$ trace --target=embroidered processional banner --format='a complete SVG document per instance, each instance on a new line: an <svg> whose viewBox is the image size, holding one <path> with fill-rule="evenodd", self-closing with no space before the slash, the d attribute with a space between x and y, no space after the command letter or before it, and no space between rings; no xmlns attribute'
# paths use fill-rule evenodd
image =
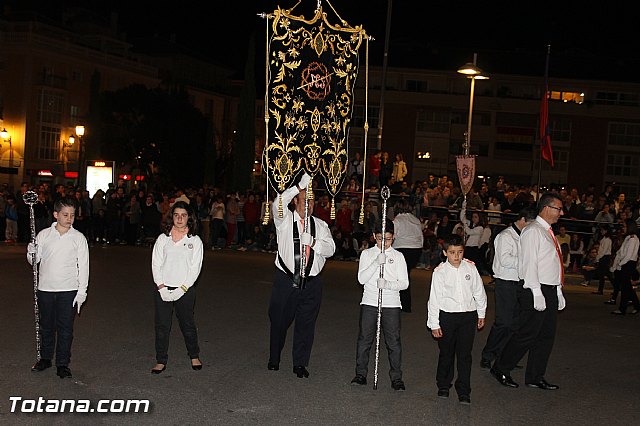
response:
<svg viewBox="0 0 640 426"><path fill-rule="evenodd" d="M358 73L358 51L366 34L362 27L351 27L343 20L338 24L331 24L320 6L311 20L291 14L290 10L276 9L271 16L268 59L268 84L266 96L267 142L263 156L263 166L267 174L270 185L278 192L282 192L292 185L304 171L316 179L321 175L324 180L327 190L333 197L339 192L347 172L349 126L354 108L354 87Z"/></svg>
<svg viewBox="0 0 640 426"><path fill-rule="evenodd" d="M475 173L475 156L473 155L468 156L464 155L457 155L456 160L457 172L461 187L462 193L466 195L469 192L473 185Z"/></svg>

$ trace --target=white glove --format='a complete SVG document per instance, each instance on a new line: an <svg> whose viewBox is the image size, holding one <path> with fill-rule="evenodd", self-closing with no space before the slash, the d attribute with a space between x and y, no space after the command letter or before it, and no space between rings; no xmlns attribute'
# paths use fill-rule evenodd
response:
<svg viewBox="0 0 640 426"><path fill-rule="evenodd" d="M377 256L377 261L378 265L382 265L386 263L386 254L382 252Z"/></svg>
<svg viewBox="0 0 640 426"><path fill-rule="evenodd" d="M561 286L557 286L558 307L559 312L560 311L563 310L566 306L566 301L563 295L562 289Z"/></svg>
<svg viewBox="0 0 640 426"><path fill-rule="evenodd" d="M387 282L385 279L380 277L380 278L377 279L377 285L378 289L386 289L387 287Z"/></svg>
<svg viewBox="0 0 640 426"><path fill-rule="evenodd" d="M79 315L81 308L82 304L86 301L87 295L82 293L77 293L76 297L74 298L72 306L76 306L77 304L77 311Z"/></svg>
<svg viewBox="0 0 640 426"><path fill-rule="evenodd" d="M301 178L298 184L299 188L304 189L306 189L308 186L311 180L311 176L310 176L305 172Z"/></svg>
<svg viewBox="0 0 640 426"><path fill-rule="evenodd" d="M309 233L306 232L301 234L300 239L301 243L307 246L309 246L313 245L314 237Z"/></svg>
<svg viewBox="0 0 640 426"><path fill-rule="evenodd" d="M185 293L186 292L179 287L171 291L171 299L172 301L176 301L180 299Z"/></svg>
<svg viewBox="0 0 640 426"><path fill-rule="evenodd" d="M538 289L533 289L532 288L534 309L538 311L544 311L546 308L546 302L544 297L540 288L536 288Z"/></svg>
<svg viewBox="0 0 640 426"><path fill-rule="evenodd" d="M173 301L171 292L167 287L163 287L158 290L158 291L162 300L166 302L170 302Z"/></svg>
<svg viewBox="0 0 640 426"><path fill-rule="evenodd" d="M462 210L466 210L467 205L467 201L465 198L462 203Z"/></svg>
<svg viewBox="0 0 640 426"><path fill-rule="evenodd" d="M37 248L36 244L31 242L31 243L28 244L27 248L27 252L29 255L33 255L37 254Z"/></svg>

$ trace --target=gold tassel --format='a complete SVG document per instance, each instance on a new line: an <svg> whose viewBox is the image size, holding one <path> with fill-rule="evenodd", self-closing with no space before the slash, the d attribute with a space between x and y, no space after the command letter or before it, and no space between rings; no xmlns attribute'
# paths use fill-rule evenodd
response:
<svg viewBox="0 0 640 426"><path fill-rule="evenodd" d="M265 226L269 224L270 218L270 204L268 201L265 206L265 211L264 218L262 224Z"/></svg>
<svg viewBox="0 0 640 426"><path fill-rule="evenodd" d="M283 209L282 200L281 196L277 198L279 199L279 201L278 210L279 218L283 218Z"/></svg>
<svg viewBox="0 0 640 426"><path fill-rule="evenodd" d="M331 220L335 220L336 216L335 205L335 198L332 199L332 200L330 216Z"/></svg>
<svg viewBox="0 0 640 426"><path fill-rule="evenodd" d="M362 225L364 224L364 200L363 202L362 200L361 207L359 218L359 224Z"/></svg>

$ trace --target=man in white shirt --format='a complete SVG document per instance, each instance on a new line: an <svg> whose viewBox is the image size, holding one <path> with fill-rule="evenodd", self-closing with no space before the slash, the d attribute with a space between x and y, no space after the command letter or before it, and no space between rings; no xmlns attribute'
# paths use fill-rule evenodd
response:
<svg viewBox="0 0 640 426"><path fill-rule="evenodd" d="M494 241L495 255L493 261L493 275L495 282L495 320L482 353L481 368L490 369L492 361L496 359L500 354L511 334L513 326L518 314L518 300L517 295L518 289L522 284L519 278L518 271L519 243L521 231L536 218L536 210L532 208L526 208L520 211L516 219L512 224L497 235Z"/></svg>
<svg viewBox="0 0 640 426"><path fill-rule="evenodd" d="M270 358L267 366L269 370L279 370L280 355L285 343L288 328L295 319L293 343L293 371L299 378L308 377L309 373L306 368L309 362L314 336L316 318L319 312L322 293L322 283L319 275L327 259L335 253L335 244L328 226L325 222L312 215L314 204L312 199L308 200L307 218L308 222L308 229L306 233L304 227L306 189L312 177L305 173L298 183L277 196L273 203L272 209L277 236L278 253L275 260L276 270L269 308L269 316L271 321L270 336ZM305 260L304 275L301 271L301 259L304 252ZM294 211L288 210L288 204L294 200ZM281 202L283 215L279 218L278 209Z"/></svg>
<svg viewBox="0 0 640 426"><path fill-rule="evenodd" d="M515 388L519 385L511 378L510 373L520 359L529 351L524 383L529 387L554 391L558 386L547 382L544 377L548 361L554 342L557 319L557 311L564 309L566 304L562 291L564 276L564 269L561 252L551 226L556 223L563 214L563 201L556 193L544 193L540 199L537 219L522 231L520 238L519 275L524 281L524 285L518 292L518 299L520 306L518 324L500 356L493 365L491 372L502 385Z"/></svg>
<svg viewBox="0 0 640 426"><path fill-rule="evenodd" d="M408 202L404 201L398 206L398 213L393 219L395 234L393 243L393 247L403 255L405 260L410 284L411 278L411 272L416 266L420 257L424 243L424 238L420 221L412 212ZM411 292L410 285L400 291L401 307L402 312L411 313Z"/></svg>

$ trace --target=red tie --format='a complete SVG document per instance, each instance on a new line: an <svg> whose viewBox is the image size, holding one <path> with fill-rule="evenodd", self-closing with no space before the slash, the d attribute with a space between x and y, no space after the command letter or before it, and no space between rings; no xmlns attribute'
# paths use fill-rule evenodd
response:
<svg viewBox="0 0 640 426"><path fill-rule="evenodd" d="M558 255L560 263L561 277L561 286L565 285L564 284L564 264L561 251L554 233L551 227L550 226L549 231L551 235L555 245L556 251Z"/></svg>
<svg viewBox="0 0 640 426"><path fill-rule="evenodd" d="M308 261L310 254L311 246L308 245L306 246L305 259ZM301 229L302 230L301 233L305 232L304 231L304 219L302 218L300 219Z"/></svg>

